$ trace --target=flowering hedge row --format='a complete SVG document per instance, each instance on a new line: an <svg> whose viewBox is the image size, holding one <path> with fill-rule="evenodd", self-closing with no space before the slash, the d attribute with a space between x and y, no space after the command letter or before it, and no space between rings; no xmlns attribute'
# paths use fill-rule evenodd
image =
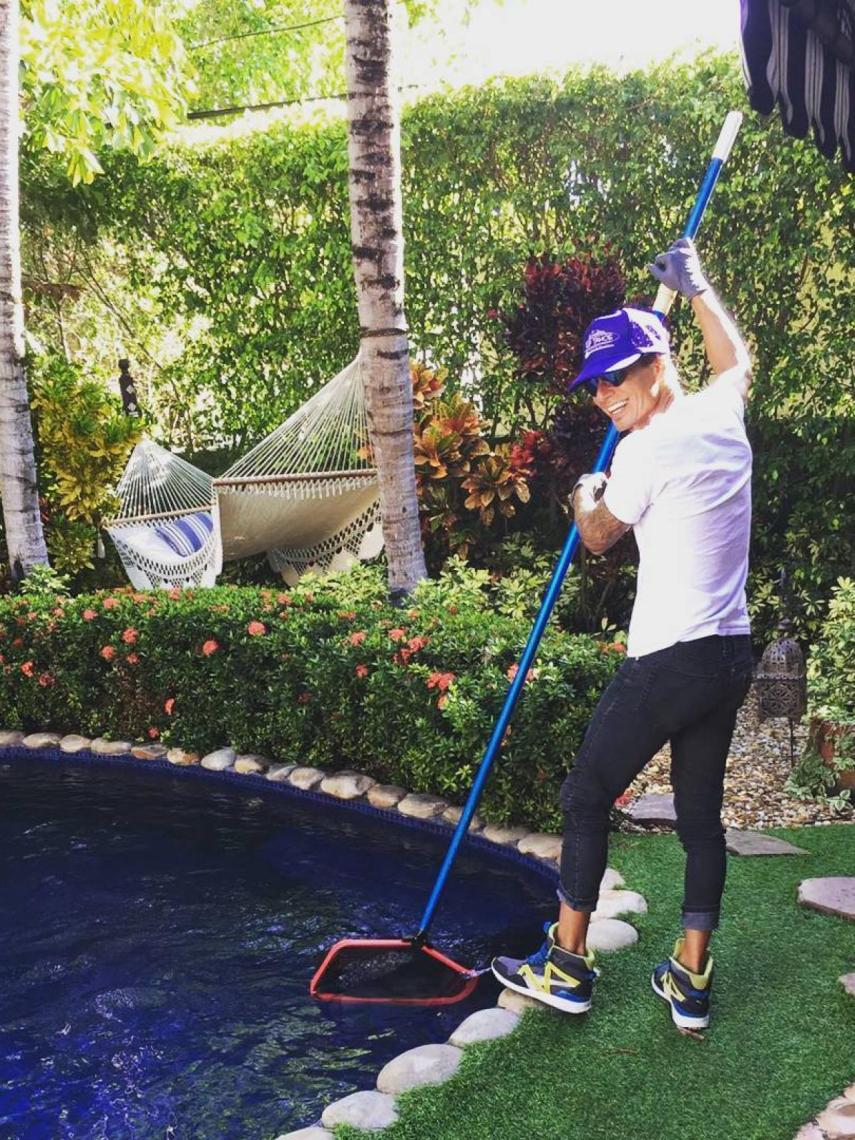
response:
<svg viewBox="0 0 855 1140"><path fill-rule="evenodd" d="M43 729L178 744L205 752L226 744L287 762L364 770L378 779L463 802L529 631L529 619L498 614L487 583L444 579L423 584L403 611L387 604L379 572L362 568L347 575L305 582L290 592L243 587L144 593L121 590L71 598L56 595L0 599L0 721L6 728ZM622 647L549 629L486 792L482 814L493 821L555 826L558 787L580 741L595 701L621 659Z"/></svg>

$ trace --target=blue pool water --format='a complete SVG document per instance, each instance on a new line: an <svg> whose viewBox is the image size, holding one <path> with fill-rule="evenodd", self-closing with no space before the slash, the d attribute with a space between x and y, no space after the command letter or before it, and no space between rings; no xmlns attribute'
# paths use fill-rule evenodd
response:
<svg viewBox="0 0 855 1140"><path fill-rule="evenodd" d="M308 983L324 949L341 936L413 933L451 833L438 837L340 808L295 802L294 795L261 795L257 782L238 788L204 779L198 771L153 770L130 762L78 765L29 758L0 761L0 1136L5 1140L266 1140L316 1120L326 1102L373 1085L379 1068L398 1052L429 1041L444 1041L466 1015L496 1001L497 987L488 975L465 1002L438 1009L317 1003L308 997ZM530 953L543 921L555 910L549 879L508 861L464 847L437 914L431 940L463 962L481 965L496 951Z"/></svg>

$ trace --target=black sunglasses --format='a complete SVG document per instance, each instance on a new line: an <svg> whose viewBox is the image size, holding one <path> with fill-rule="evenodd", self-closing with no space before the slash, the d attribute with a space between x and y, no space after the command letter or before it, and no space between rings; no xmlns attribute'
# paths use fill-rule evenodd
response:
<svg viewBox="0 0 855 1140"><path fill-rule="evenodd" d="M596 394L600 378L615 388L624 382L632 365L629 365L622 369L604 372L601 376L585 381L585 386L592 395Z"/></svg>

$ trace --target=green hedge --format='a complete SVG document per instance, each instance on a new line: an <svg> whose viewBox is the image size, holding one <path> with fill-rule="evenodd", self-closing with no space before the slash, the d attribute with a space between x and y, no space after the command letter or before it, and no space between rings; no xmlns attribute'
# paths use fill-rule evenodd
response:
<svg viewBox="0 0 855 1140"><path fill-rule="evenodd" d="M242 126L200 144L175 146L146 163L116 157L91 187L71 192L39 162L23 156L25 242L32 280L82 241L121 304L122 336L167 441L190 449L221 445L239 452L260 438L355 354L358 338L346 194L347 161L344 124L295 126L282 122L260 132ZM529 253L613 251L625 269L630 297L652 293L646 263L681 228L726 108L746 105L737 60L705 56L690 65L669 64L620 77L603 70L569 72L563 79L524 78L433 96L404 110L402 132L408 316L414 353L449 368L449 382L473 394L496 435L534 423L495 314L514 306ZM834 581L852 568L855 546L841 506L854 492L855 436L852 432L855 347L849 321L855 248L851 179L807 142L786 138L776 120L749 114L699 238L705 263L754 348L757 365L749 424L756 451L752 599L760 633L773 628L778 613L772 584L786 563L796 595L800 635L817 630ZM103 358L93 315L94 283L82 274L80 299L30 291L28 321L47 346L73 343L78 319L90 322L78 340L86 364ZM675 307L674 322L685 376L698 374L702 344L685 305ZM167 335L174 329L183 348L177 357ZM104 306L101 327L115 320Z"/></svg>
<svg viewBox="0 0 855 1140"><path fill-rule="evenodd" d="M379 780L464 801L509 685L508 673L521 652L530 628L529 617L511 617L495 610L496 596L479 581L442 580L421 585L405 611L389 606L380 572L360 569L350 574L305 582L291 592L235 587L168 593L104 592L81 597L27 596L0 600L0 721L10 728L43 729L174 743L204 752L226 744L275 757L278 761L366 771ZM621 659L621 648L550 628L485 795L483 812L487 819L553 829L558 824L557 793L598 697Z"/></svg>

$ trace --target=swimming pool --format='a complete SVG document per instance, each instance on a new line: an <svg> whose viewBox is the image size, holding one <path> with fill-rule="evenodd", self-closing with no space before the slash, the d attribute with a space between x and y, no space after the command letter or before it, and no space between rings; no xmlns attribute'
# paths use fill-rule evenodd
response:
<svg viewBox="0 0 855 1140"><path fill-rule="evenodd" d="M10 751L0 757L0 1127L0 1135L22 1140L146 1140L150 1138L263 1140L316 1120L325 1104L357 1089L373 1087L380 1066L409 1047L445 1039L470 1012L496 1002L497 985L486 976L466 1002L437 1009L314 1003L307 985L324 949L340 936L413 933L451 833L406 826L400 817L354 809L252 778L224 780L202 771L146 762L43 759ZM482 964L495 952L527 952L541 923L554 912L553 876L467 840L445 893L432 933L433 942L465 963Z"/></svg>

